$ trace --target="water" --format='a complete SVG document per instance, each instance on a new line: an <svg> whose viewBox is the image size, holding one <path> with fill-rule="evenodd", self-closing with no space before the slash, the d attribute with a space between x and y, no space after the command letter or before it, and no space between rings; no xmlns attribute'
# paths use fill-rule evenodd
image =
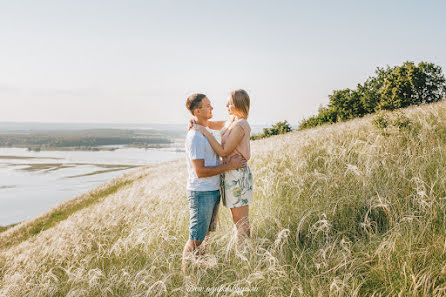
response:
<svg viewBox="0 0 446 297"><path fill-rule="evenodd" d="M112 179L137 168L129 168L122 170L122 165L139 166L149 165L171 160L184 158L184 151L181 146L161 149L150 149L126 148L122 146L114 151L49 151L33 152L20 148L0 148L0 225L7 225L30 219L47 211L51 208L64 201L82 194ZM120 170L89 175L85 175L99 171L118 169Z"/></svg>

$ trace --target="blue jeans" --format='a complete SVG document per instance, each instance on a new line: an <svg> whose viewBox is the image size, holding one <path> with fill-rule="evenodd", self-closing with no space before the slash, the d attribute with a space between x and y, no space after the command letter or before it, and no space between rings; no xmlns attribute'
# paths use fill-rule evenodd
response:
<svg viewBox="0 0 446 297"><path fill-rule="evenodd" d="M208 231L215 231L216 217L218 211L218 207L220 202L220 190L212 191L191 191L187 190L187 197L189 204L190 216L189 235L189 239L197 241L203 241Z"/></svg>

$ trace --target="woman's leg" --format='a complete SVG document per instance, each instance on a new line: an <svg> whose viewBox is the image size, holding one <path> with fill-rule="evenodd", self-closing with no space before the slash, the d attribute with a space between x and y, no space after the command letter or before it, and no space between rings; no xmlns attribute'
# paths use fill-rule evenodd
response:
<svg viewBox="0 0 446 297"><path fill-rule="evenodd" d="M237 229L237 240L239 243L242 239L251 237L250 236L249 217L249 205L244 205L244 206L233 208L231 208L232 217Z"/></svg>

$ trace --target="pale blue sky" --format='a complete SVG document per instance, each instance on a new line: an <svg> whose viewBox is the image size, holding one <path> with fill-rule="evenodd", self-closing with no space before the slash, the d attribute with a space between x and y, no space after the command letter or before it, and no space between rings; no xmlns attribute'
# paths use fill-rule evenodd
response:
<svg viewBox="0 0 446 297"><path fill-rule="evenodd" d="M190 118L184 106L187 95L196 92L204 92L213 102L216 119L226 117L225 103L230 90L243 87L250 94L252 102L250 121L254 124L268 124L285 119L294 124L316 112L319 105L328 103L328 96L334 89L353 88L372 74L377 66L396 65L408 60L433 62L446 70L446 19L444 15L446 5L440 1L212 1L19 1L0 1L0 121L90 122L137 123L181 123Z"/></svg>

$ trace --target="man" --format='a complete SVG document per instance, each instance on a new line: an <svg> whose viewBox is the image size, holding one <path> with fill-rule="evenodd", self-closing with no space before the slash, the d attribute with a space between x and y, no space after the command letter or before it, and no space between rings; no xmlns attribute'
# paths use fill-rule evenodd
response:
<svg viewBox="0 0 446 297"><path fill-rule="evenodd" d="M186 273L187 263L187 259L202 243L209 231L215 231L215 221L220 201L220 174L225 171L237 169L243 167L247 162L239 155L232 157L227 164L220 164L220 160L217 154L213 150L205 136L192 128L188 133L186 139L186 158L189 177L187 185L187 197L189 204L190 216L189 239L185 245L183 252L182 269L183 273ZM208 122L212 117L212 107L209 99L203 94L193 94L187 98L186 106L193 116L195 123L206 127Z"/></svg>

